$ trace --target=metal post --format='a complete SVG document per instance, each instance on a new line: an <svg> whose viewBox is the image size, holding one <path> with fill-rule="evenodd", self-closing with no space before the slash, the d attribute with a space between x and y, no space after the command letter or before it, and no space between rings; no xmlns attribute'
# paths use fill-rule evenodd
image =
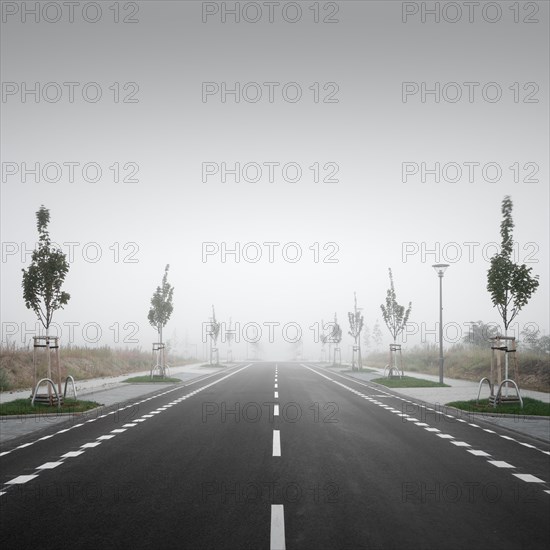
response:
<svg viewBox="0 0 550 550"><path fill-rule="evenodd" d="M450 266L447 264L436 264L432 266L436 271L438 275L439 279L439 298L440 304L439 327L439 344L440 349L439 358L439 383L443 385L443 367L444 363L443 350L443 314L442 291L442 281L445 270Z"/></svg>
<svg viewBox="0 0 550 550"><path fill-rule="evenodd" d="M439 270L438 277L439 275L440 299L440 309L439 332L440 347L439 366L439 383L443 385L443 366L444 362L443 351L443 315L442 292L442 286L443 272Z"/></svg>

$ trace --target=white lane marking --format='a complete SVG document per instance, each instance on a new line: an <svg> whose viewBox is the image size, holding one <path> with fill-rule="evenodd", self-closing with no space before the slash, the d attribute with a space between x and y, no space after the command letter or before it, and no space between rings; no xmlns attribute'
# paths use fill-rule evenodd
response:
<svg viewBox="0 0 550 550"><path fill-rule="evenodd" d="M111 435L113 434L109 435L103 435L97 438L98 441L107 440L115 437L115 435Z"/></svg>
<svg viewBox="0 0 550 550"><path fill-rule="evenodd" d="M40 441L48 439L54 436L52 435L49 435L41 437L38 441Z"/></svg>
<svg viewBox="0 0 550 550"><path fill-rule="evenodd" d="M541 479L536 477L530 474L512 474L516 477L522 480L523 481L530 483L543 483L545 482Z"/></svg>
<svg viewBox="0 0 550 550"><path fill-rule="evenodd" d="M80 447L82 448L93 448L101 444L101 442L100 441L96 441L94 442L90 442L85 444Z"/></svg>
<svg viewBox="0 0 550 550"><path fill-rule="evenodd" d="M493 465L499 468L514 468L516 467L504 461L490 460L488 462Z"/></svg>
<svg viewBox="0 0 550 550"><path fill-rule="evenodd" d="M274 430L273 433L273 454L274 458L276 456L280 457L281 455L280 433L280 431L278 430Z"/></svg>
<svg viewBox="0 0 550 550"><path fill-rule="evenodd" d="M276 404L274 406L274 416L279 416L279 406L280 405Z"/></svg>
<svg viewBox="0 0 550 550"><path fill-rule="evenodd" d="M62 462L47 462L37 467L37 469L41 470L42 469L52 469L57 467L62 464L64 463Z"/></svg>
<svg viewBox="0 0 550 550"><path fill-rule="evenodd" d="M16 484L24 484L39 476L37 475L21 475L5 483L9 485Z"/></svg>
<svg viewBox="0 0 550 550"><path fill-rule="evenodd" d="M274 385L275 390L276 389L278 388L278 384L276 382Z"/></svg>
<svg viewBox="0 0 550 550"><path fill-rule="evenodd" d="M133 427L137 425L138 424L132 423L128 423L121 426L124 428Z"/></svg>
<svg viewBox="0 0 550 550"><path fill-rule="evenodd" d="M279 397L278 395L278 391L275 391L274 394L274 398L278 398Z"/></svg>
<svg viewBox="0 0 550 550"><path fill-rule="evenodd" d="M0 457L10 454L13 451L6 451L1 453L0 452Z"/></svg>
<svg viewBox="0 0 550 550"><path fill-rule="evenodd" d="M416 425L418 426L425 427L430 426L426 423L420 422L417 422Z"/></svg>
<svg viewBox="0 0 550 550"><path fill-rule="evenodd" d="M126 431L126 429L122 428L118 429L111 430L110 434L111 433L118 434L118 433L122 433Z"/></svg>
<svg viewBox="0 0 550 550"><path fill-rule="evenodd" d="M467 449L469 453L470 453L476 456L491 456L490 454L484 451L480 450Z"/></svg>
<svg viewBox="0 0 550 550"><path fill-rule="evenodd" d="M417 425L428 425L423 423L419 423L416 418L410 418L408 414L398 413L393 409L380 402L370 398L354 389L324 375L307 365L301 364L301 366L330 381L339 385L355 394L367 399L373 403L378 405L397 414L404 419L412 421ZM550 456L550 451L544 451L533 446L519 441L509 436L499 434L493 430L482 428L486 432L498 435L504 439L518 443L527 447L533 448ZM544 481L529 474L514 474L519 478L529 482L540 482L545 483ZM427 427L424 429L430 432L435 432L438 437L445 439L454 439L452 435L441 433L439 429ZM515 469L515 466L503 461L491 460L488 462L497 467ZM466 420L458 419L452 415L446 414L429 407L425 407L425 410L433 411L437 414L460 421L465 424ZM465 449L476 456L490 456L492 455L479 450ZM464 442L450 441L458 447L470 447L470 444ZM474 423L468 422L471 427L480 428L480 426ZM405 402L412 403L411 401L397 397L397 399L401 399ZM356 381L357 383L368 387L368 384ZM390 393L386 395L392 396ZM336 373L339 376L344 377Z"/></svg>
<svg viewBox="0 0 550 550"><path fill-rule="evenodd" d="M270 543L270 550L286 550L285 536L284 515L284 505L271 505L271 520Z"/></svg>
<svg viewBox="0 0 550 550"><path fill-rule="evenodd" d="M78 456L84 453L84 451L71 451L69 452L68 452L63 455L61 455L61 458L73 458Z"/></svg>

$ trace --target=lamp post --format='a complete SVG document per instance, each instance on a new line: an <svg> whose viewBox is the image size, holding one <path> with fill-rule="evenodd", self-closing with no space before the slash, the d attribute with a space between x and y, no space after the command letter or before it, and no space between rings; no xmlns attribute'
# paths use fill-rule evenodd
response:
<svg viewBox="0 0 550 550"><path fill-rule="evenodd" d="M449 264L434 264L432 267L435 269L439 279L440 316L439 323L439 345L440 349L439 360L439 383L443 385L443 366L444 362L443 353L443 316L442 293L442 281L445 270L449 267Z"/></svg>

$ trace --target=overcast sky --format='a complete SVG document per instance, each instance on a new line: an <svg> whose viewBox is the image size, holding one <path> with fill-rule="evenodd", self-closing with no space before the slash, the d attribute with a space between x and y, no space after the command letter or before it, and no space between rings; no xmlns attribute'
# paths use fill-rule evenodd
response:
<svg viewBox="0 0 550 550"><path fill-rule="evenodd" d="M257 2L116 2L80 3L72 12L59 1L37 14L29 13L36 2L3 2L1 72L2 87L1 284L2 339L22 343L34 335L35 319L22 300L21 269L27 266L37 238L35 213L42 203L51 211L50 236L73 258L64 288L72 295L68 306L54 316L65 342L139 346L148 350L157 336L147 320L150 298L170 263L169 281L175 286L174 311L164 336L200 347L202 326L214 303L218 320L263 327L264 356L282 357L295 333L287 322L300 325L307 354L319 353L312 325L337 315L346 334L355 290L369 328L379 319L392 267L399 303L413 302L408 345L434 341L439 312L439 285L432 263L450 263L443 281L444 322L449 324L447 345L466 333L469 320L500 321L486 290L486 273L500 237L501 201L508 193L512 198L518 261L527 263L540 278L540 288L517 318L516 331L535 324L546 334L549 327L549 108L549 3L495 2L487 9L442 1L437 14L423 13L422 4L434 8L435 2ZM268 323L275 323L273 346L268 346ZM239 254L221 255L238 244ZM230 172L240 163L240 181ZM230 9L239 7L239 22Z"/></svg>

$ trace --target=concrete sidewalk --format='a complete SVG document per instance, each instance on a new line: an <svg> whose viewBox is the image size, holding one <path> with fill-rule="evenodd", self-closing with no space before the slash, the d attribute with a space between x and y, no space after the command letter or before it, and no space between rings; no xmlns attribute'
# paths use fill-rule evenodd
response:
<svg viewBox="0 0 550 550"><path fill-rule="evenodd" d="M444 409L446 404L455 401L467 401L477 399L479 383L465 380L444 378L444 383L450 387L404 388L389 388L389 390L408 397L419 403L434 407L438 410ZM550 445L550 417L541 417L526 415L501 415L486 413L471 413L471 416L488 422L506 429L526 434ZM365 373L349 372L350 366L339 369L329 368L332 372L341 372L360 380L371 381L384 375L383 370L366 367L374 371ZM527 396L550 404L550 393L519 389L522 399ZM405 375L437 382L440 380L438 376L407 371L403 371ZM488 385L484 384L479 399L487 398L489 393Z"/></svg>

